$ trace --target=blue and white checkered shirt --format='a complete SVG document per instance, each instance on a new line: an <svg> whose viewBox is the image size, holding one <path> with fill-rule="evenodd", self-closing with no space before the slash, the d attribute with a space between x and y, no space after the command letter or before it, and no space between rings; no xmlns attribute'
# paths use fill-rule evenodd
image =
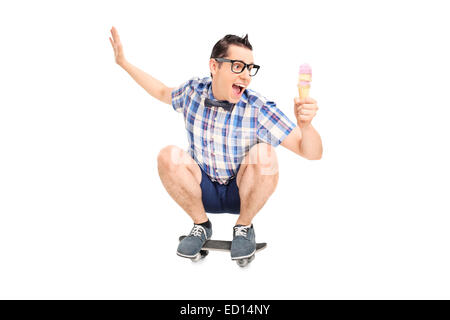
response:
<svg viewBox="0 0 450 320"><path fill-rule="evenodd" d="M252 146L260 142L268 143L275 147L279 145L284 139L296 126L281 110L277 108L275 103L267 100L255 91L246 88L240 100L234 107L231 113L219 107L206 107L204 103L206 98L217 101L212 94L212 81L210 77L201 78L195 77L172 90L172 105L175 111L183 112L189 145L188 152L211 179L221 184L228 184L228 181L236 176L242 161Z"/></svg>

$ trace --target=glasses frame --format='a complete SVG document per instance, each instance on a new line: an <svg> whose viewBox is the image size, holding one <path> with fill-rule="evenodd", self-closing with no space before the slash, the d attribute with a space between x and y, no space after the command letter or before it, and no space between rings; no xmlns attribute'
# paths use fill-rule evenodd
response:
<svg viewBox="0 0 450 320"><path fill-rule="evenodd" d="M240 74L241 73L246 69L249 71L249 75L252 77L256 75L258 72L260 68L260 66L255 64L246 64L244 61L240 60L234 60L223 58L214 58L216 61L221 62L230 62L231 64L231 71L236 74ZM238 72L233 71L233 65L235 62L239 62L243 64L244 64L244 69L243 67L242 71ZM254 75L252 75L250 74L251 70L250 67L257 70L256 71Z"/></svg>

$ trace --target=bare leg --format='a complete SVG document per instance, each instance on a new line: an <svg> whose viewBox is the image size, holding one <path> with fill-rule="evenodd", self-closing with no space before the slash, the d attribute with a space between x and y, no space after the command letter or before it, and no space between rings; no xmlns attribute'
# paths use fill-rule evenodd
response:
<svg viewBox="0 0 450 320"><path fill-rule="evenodd" d="M202 201L202 194L200 186L202 176L201 171L198 165L187 152L175 146L167 146L161 150L158 156L158 170L162 183L169 194L188 214L196 224L202 223L208 220Z"/></svg>
<svg viewBox="0 0 450 320"><path fill-rule="evenodd" d="M238 173L236 182L239 189L239 193L241 202L240 215L236 224L246 225L250 225L255 215L259 212L275 189L278 181L278 163L274 147L265 143L261 143L252 147L244 159Z"/></svg>

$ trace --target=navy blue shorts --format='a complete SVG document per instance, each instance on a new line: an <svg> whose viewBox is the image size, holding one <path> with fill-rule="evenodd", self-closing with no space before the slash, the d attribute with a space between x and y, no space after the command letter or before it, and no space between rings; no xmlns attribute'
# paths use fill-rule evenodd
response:
<svg viewBox="0 0 450 320"><path fill-rule="evenodd" d="M240 201L239 190L236 181L236 177L229 181L228 185L222 185L217 182L211 180L207 174L199 167L202 173L202 178L200 186L202 191L202 199L205 210L208 213L225 213L240 214Z"/></svg>

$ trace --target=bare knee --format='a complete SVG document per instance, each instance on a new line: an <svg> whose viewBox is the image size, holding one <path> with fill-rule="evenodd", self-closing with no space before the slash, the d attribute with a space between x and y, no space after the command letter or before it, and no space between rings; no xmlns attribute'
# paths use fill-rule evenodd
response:
<svg viewBox="0 0 450 320"><path fill-rule="evenodd" d="M272 184L277 185L279 175L278 170L278 162L274 146L264 143L259 143L251 148L243 161L237 177L237 185L239 186L244 175L246 176L246 180L252 180L251 184L256 183Z"/></svg>
<svg viewBox="0 0 450 320"><path fill-rule="evenodd" d="M159 173L170 174L176 175L179 168L182 167L191 172L194 176L196 180L200 184L202 176L200 168L197 164L187 152L182 149L178 147L173 145L169 145L160 150L157 158L158 168Z"/></svg>
<svg viewBox="0 0 450 320"><path fill-rule="evenodd" d="M181 164L179 157L181 157L181 153L184 151L179 148L179 147L173 145L169 145L160 150L160 151L157 157L158 169L162 170L160 169L172 170L177 166Z"/></svg>
<svg viewBox="0 0 450 320"><path fill-rule="evenodd" d="M258 174L264 176L278 176L278 162L276 153L275 148L271 145L264 143L259 143L251 148L248 155L248 160L251 167L255 170L255 174Z"/></svg>

